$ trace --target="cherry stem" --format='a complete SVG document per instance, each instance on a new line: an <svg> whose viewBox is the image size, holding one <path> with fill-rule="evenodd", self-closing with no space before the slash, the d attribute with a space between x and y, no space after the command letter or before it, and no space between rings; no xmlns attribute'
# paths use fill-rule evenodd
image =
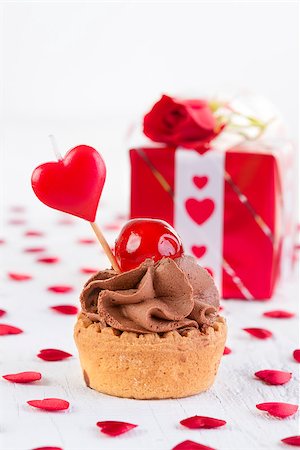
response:
<svg viewBox="0 0 300 450"><path fill-rule="evenodd" d="M56 139L54 135L51 134L47 137L49 137L52 147L54 153L58 161L64 160L59 150L58 145Z"/></svg>

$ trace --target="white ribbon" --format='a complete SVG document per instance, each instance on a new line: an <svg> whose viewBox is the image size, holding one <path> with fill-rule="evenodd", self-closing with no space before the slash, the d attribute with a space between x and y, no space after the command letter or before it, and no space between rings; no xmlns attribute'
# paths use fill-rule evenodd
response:
<svg viewBox="0 0 300 450"><path fill-rule="evenodd" d="M174 226L180 236L182 236L186 253L196 255L197 249L192 250L192 248L199 247L198 252L205 252L199 259L200 265L211 269L217 286L221 293L222 279L223 251L223 224L224 220L223 216L224 194L224 175L225 153L214 150L207 152L202 155L195 151L178 148L175 154L175 171ZM201 188L197 187L195 177L199 177L197 181L205 183L205 179L202 177L207 177L207 183ZM207 217L209 213L208 206L212 205L212 201L214 206L213 212ZM192 202L190 214L188 212L188 201ZM205 218L208 218L202 223L198 223Z"/></svg>

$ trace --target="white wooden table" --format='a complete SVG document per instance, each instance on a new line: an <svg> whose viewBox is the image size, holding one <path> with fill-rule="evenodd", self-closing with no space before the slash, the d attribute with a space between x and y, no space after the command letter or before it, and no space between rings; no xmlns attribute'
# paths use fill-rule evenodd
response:
<svg viewBox="0 0 300 450"><path fill-rule="evenodd" d="M254 406L258 403L268 401L280 401L298 403L298 366L292 357L293 350L298 347L297 339L298 319L272 319L261 316L264 311L281 308L296 312L297 304L295 285L282 286L271 302L223 301L224 314L228 321L229 333L227 345L232 349L232 353L223 357L215 385L209 392L196 396L179 400L145 401L126 400L100 394L86 387L83 381L76 350L72 336L75 317L56 313L48 308L52 305L63 304L78 304L78 295L87 275L80 274L79 268L87 266L104 268L107 263L97 244L79 244L78 239L92 237L88 225L82 221L74 219L73 225L59 225L60 214L32 203L24 213L18 213L6 209L3 238L7 241L1 245L3 273L1 284L0 308L7 310L7 315L1 318L0 322L20 327L24 330L23 334L0 337L1 354L0 375L32 370L42 372L43 379L29 385L13 384L1 378L0 385L1 410L0 433L0 447L4 450L26 450L44 446L56 446L68 450L142 450L169 450L177 444L188 439L222 450L261 449L282 449L286 447L279 439L299 433L299 415L282 420L269 417ZM179 425L180 420L198 414L227 420L227 426L214 430L188 430ZM254 378L254 372L263 369L281 369L293 372L293 379L285 386L270 386ZM119 420L139 424L137 428L120 437L110 438L101 433L95 423L101 420ZM58 397L70 401L70 407L68 411L52 413L35 409L26 404L27 400L47 398ZM42 348L58 348L72 353L74 357L58 362L47 362L37 358L36 354ZM44 254L61 258L57 264L43 264L35 261L40 254L24 253L23 249L35 246L44 246L48 249ZM264 327L274 332L274 337L264 341L258 340L241 331L243 327ZM74 287L74 292L67 294L56 294L46 291L47 286L55 284L68 284ZM33 280L20 282L7 279L7 272L24 272L33 275ZM99 220L103 224L111 222L113 216L108 206L103 206ZM24 232L30 229L41 230L46 234L42 237L25 237ZM27 222L19 225L8 224L10 219L23 218ZM108 239L113 243L116 232L107 232Z"/></svg>

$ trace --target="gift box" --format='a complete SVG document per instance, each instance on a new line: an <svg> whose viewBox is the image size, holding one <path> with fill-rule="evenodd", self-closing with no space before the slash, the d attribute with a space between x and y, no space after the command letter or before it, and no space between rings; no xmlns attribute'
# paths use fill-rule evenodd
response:
<svg viewBox="0 0 300 450"><path fill-rule="evenodd" d="M257 137L245 138L245 127L242 123L243 134L229 132L232 128L219 122L219 131L211 139L203 141L203 136L197 141L194 131L192 142L177 144L173 142L163 145L152 142L146 146L136 146L130 150L131 172L131 218L149 217L162 219L173 225L183 240L185 253L194 255L201 266L205 267L213 276L223 298L240 298L248 300L270 298L282 271L282 253L286 254L285 260L291 261L295 216L293 212L293 146L284 136L282 140L282 130L268 133L260 128ZM258 120L246 115L247 119Z"/></svg>

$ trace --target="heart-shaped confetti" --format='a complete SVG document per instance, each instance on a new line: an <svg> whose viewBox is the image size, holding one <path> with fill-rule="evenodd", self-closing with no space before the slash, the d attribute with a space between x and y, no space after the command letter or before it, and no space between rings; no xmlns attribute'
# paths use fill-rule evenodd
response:
<svg viewBox="0 0 300 450"><path fill-rule="evenodd" d="M95 244L96 242L96 240L91 238L80 238L78 241L79 244L88 244L86 245Z"/></svg>
<svg viewBox="0 0 300 450"><path fill-rule="evenodd" d="M55 305L57 306L52 306L49 308L59 313L67 315L75 315L78 313L78 309L76 306L72 305Z"/></svg>
<svg viewBox="0 0 300 450"><path fill-rule="evenodd" d="M3 317L6 313L6 311L2 309L0 309L0 317Z"/></svg>
<svg viewBox="0 0 300 450"><path fill-rule="evenodd" d="M172 450L216 450L211 447L189 440L186 440L173 447Z"/></svg>
<svg viewBox="0 0 300 450"><path fill-rule="evenodd" d="M57 349L53 349L49 348L51 349L44 349L40 350L39 354L37 354L37 357L43 360L48 361L60 361L68 358L73 356L73 355L67 352Z"/></svg>
<svg viewBox="0 0 300 450"><path fill-rule="evenodd" d="M41 257L36 260L36 261L41 263L50 264L54 264L59 262L59 258L57 257Z"/></svg>
<svg viewBox="0 0 300 450"><path fill-rule="evenodd" d="M196 224L200 225L207 221L213 213L214 209L215 209L215 205L213 200L208 198L202 200L198 200L193 198L191 198L186 201L185 206L188 213L191 218Z"/></svg>
<svg viewBox="0 0 300 450"><path fill-rule="evenodd" d="M295 446L296 446L300 447L300 435L295 435L297 436L293 436L285 438L281 440L282 442L288 445Z"/></svg>
<svg viewBox="0 0 300 450"><path fill-rule="evenodd" d="M207 250L206 246L197 246L195 245L191 247L191 250L194 256L199 259L205 254Z"/></svg>
<svg viewBox="0 0 300 450"><path fill-rule="evenodd" d="M8 276L11 280L18 281L24 281L31 280L32 278L32 276L28 274L14 273L10 272L9 274L8 272Z"/></svg>
<svg viewBox="0 0 300 450"><path fill-rule="evenodd" d="M212 276L210 277L214 277L214 273L212 269L208 267L204 267L204 269Z"/></svg>
<svg viewBox="0 0 300 450"><path fill-rule="evenodd" d="M48 446L44 446L46 447L40 447L32 449L33 450L63 450L62 448L58 447Z"/></svg>
<svg viewBox="0 0 300 450"><path fill-rule="evenodd" d="M37 372L30 371L28 372L19 372L21 373L3 375L2 377L7 380L11 382L18 383L29 383L40 380L42 377L41 373Z"/></svg>
<svg viewBox="0 0 300 450"><path fill-rule="evenodd" d="M206 176L194 176L193 178L193 182L195 186L199 189L200 189L204 188L208 181L208 177Z"/></svg>
<svg viewBox="0 0 300 450"><path fill-rule="evenodd" d="M290 312L285 310L271 310L273 311L268 311L263 313L263 316L271 318L280 318L278 319L287 318L291 318L295 316L295 313Z"/></svg>
<svg viewBox="0 0 300 450"><path fill-rule="evenodd" d="M223 355L227 355L232 353L232 350L230 348L225 346L224 350Z"/></svg>
<svg viewBox="0 0 300 450"><path fill-rule="evenodd" d="M273 336L273 333L270 331L266 329L260 328L243 328L243 330L250 334L252 336L259 339L267 339Z"/></svg>
<svg viewBox="0 0 300 450"><path fill-rule="evenodd" d="M107 231L116 231L120 229L121 228L121 224L117 222L113 223L108 223L103 226L103 229Z"/></svg>
<svg viewBox="0 0 300 450"><path fill-rule="evenodd" d="M84 274L93 274L98 272L100 270L98 269L88 267L84 267L80 269L80 272Z"/></svg>
<svg viewBox="0 0 300 450"><path fill-rule="evenodd" d="M12 219L8 221L8 224L13 225L22 225L26 224L26 221L22 219Z"/></svg>
<svg viewBox="0 0 300 450"><path fill-rule="evenodd" d="M53 286L49 286L47 289L48 291L61 294L68 293L73 291L73 287L72 286L64 285L57 285Z"/></svg>
<svg viewBox="0 0 300 450"><path fill-rule="evenodd" d="M225 425L226 421L209 417L203 416L197 416L197 415L180 421L180 424L188 428L192 429L196 429L205 428L203 429L217 428Z"/></svg>
<svg viewBox="0 0 300 450"><path fill-rule="evenodd" d="M40 237L44 236L44 233L40 231L36 230L29 230L23 234L27 237Z"/></svg>
<svg viewBox="0 0 300 450"><path fill-rule="evenodd" d="M45 251L46 249L43 247L27 247L29 248L25 248L24 251L26 253L40 253Z"/></svg>
<svg viewBox="0 0 300 450"><path fill-rule="evenodd" d="M101 432L110 436L115 437L113 436L118 436L127 432L134 428L136 428L138 425L133 424L124 422L114 421L101 421L96 424L99 428L100 428Z"/></svg>
<svg viewBox="0 0 300 450"><path fill-rule="evenodd" d="M15 206L11 206L10 209L11 212L22 213L24 213L26 210L24 206L18 205L13 205Z"/></svg>
<svg viewBox="0 0 300 450"><path fill-rule="evenodd" d="M48 411L60 411L65 410L69 408L69 402L65 400L57 398L44 398L46 399L38 400L33 400L27 401L28 404L36 408Z"/></svg>
<svg viewBox="0 0 300 450"><path fill-rule="evenodd" d="M265 403L257 404L256 407L257 409L268 412L270 415L279 418L285 418L295 414L296 413L298 409L298 405L286 403L278 402L269 402Z"/></svg>
<svg viewBox="0 0 300 450"><path fill-rule="evenodd" d="M265 382L272 385L282 385L287 383L291 379L292 375L290 372L281 371L277 370L262 370L255 373L255 376L259 378Z"/></svg>
<svg viewBox="0 0 300 450"><path fill-rule="evenodd" d="M0 336L9 335L13 335L23 333L23 330L17 327L5 324L0 324Z"/></svg>
<svg viewBox="0 0 300 450"><path fill-rule="evenodd" d="M300 349L297 349L293 351L293 357L296 362L300 363Z"/></svg>
<svg viewBox="0 0 300 450"><path fill-rule="evenodd" d="M57 223L59 225L73 225L74 223L74 221L70 218L62 218L64 219L60 219Z"/></svg>
<svg viewBox="0 0 300 450"><path fill-rule="evenodd" d="M32 178L32 187L38 199L48 206L55 209L77 216L91 222L95 220L98 205L103 188L106 176L106 170L104 162L100 154L92 147L85 145L79 145L69 151L63 159L56 162L50 162L40 165L33 171Z"/></svg>

